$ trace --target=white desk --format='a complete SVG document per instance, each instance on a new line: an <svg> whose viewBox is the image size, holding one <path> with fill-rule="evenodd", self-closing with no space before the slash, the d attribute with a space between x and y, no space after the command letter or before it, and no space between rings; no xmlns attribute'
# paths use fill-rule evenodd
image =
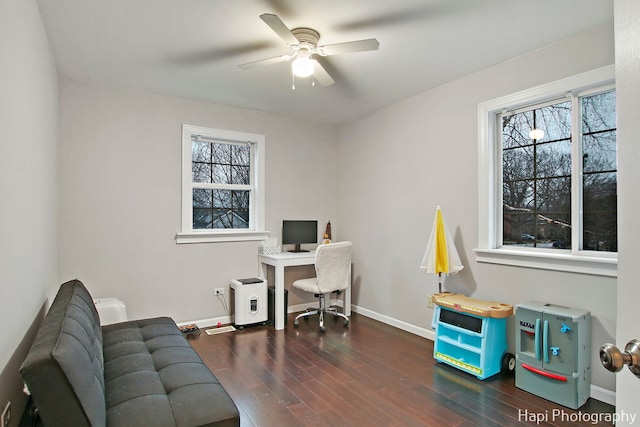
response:
<svg viewBox="0 0 640 427"><path fill-rule="evenodd" d="M286 252L268 255L262 254L258 255L262 277L267 278L267 265L274 266L275 294L275 330L284 329L286 318L283 318L284 306L284 281L285 267L304 265L313 265L315 261L315 251L303 252L298 253ZM348 287L344 290L343 309L345 315L350 316L351 312L351 271L349 268L348 282Z"/></svg>

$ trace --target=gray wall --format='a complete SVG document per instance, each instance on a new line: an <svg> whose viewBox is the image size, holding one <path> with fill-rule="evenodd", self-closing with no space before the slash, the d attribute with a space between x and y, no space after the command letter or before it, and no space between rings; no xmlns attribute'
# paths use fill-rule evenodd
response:
<svg viewBox="0 0 640 427"><path fill-rule="evenodd" d="M477 298L515 304L535 299L588 309L593 313L593 346L611 340L615 335L616 303L616 280L612 278L476 263L473 250L477 245L478 150L477 107L479 103L605 65L614 63L613 26L608 26L590 31L468 76L395 104L341 127L338 136L339 155L338 220L344 231L344 237L355 242L354 259L354 303L364 309L430 330L432 310L427 308L427 296L438 290L435 278L422 273L419 269L433 222L436 206L440 204L465 268L462 272L447 279L445 289ZM594 384L609 390L614 390L614 379L600 368L595 349L592 358ZM512 338L509 346L514 349L515 344Z"/></svg>
<svg viewBox="0 0 640 427"><path fill-rule="evenodd" d="M29 327L39 315L42 306L56 284L57 276L57 212L56 191L57 143L57 78L55 66L35 0L2 0L0 4L0 324L2 328L0 335L0 370L5 370L0 377L0 406L11 398L14 414L19 414L22 401L21 384L17 371L21 357L28 347L21 344ZM17 425L18 417L14 417L13 425Z"/></svg>
<svg viewBox="0 0 640 427"><path fill-rule="evenodd" d="M258 275L258 242L241 242L176 245L175 236L181 224L181 124L188 124L266 135L266 227L280 240L282 218L317 219L323 228L326 221L335 217L336 176L335 169L335 129L270 114L143 92L74 82L63 78L60 82L60 236L59 267L61 279L81 278L95 297L115 297L124 300L130 318L167 315L179 322L216 318L226 314L220 301L213 296L214 288L228 286L231 279Z"/></svg>

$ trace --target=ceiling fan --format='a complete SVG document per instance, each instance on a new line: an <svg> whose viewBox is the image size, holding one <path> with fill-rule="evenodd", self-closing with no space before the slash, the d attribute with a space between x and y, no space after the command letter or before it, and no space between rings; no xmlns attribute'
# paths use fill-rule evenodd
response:
<svg viewBox="0 0 640 427"><path fill-rule="evenodd" d="M248 69L260 66L293 60L291 64L293 76L304 77L312 76L321 86L329 86L336 83L329 74L315 58L317 56L327 56L364 51L377 50L379 46L379 42L375 38L318 46L318 42L320 38L319 32L311 28L303 27L295 28L290 30L277 15L265 13L259 16L288 46L291 50L291 54L283 55L238 65L239 69Z"/></svg>

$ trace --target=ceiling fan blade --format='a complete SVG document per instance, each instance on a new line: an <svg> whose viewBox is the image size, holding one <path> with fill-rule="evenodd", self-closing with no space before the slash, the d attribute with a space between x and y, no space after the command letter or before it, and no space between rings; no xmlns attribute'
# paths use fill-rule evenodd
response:
<svg viewBox="0 0 640 427"><path fill-rule="evenodd" d="M238 68L243 69L249 69L261 66L268 65L280 62L287 61L291 59L291 55L283 55L274 57L238 65Z"/></svg>
<svg viewBox="0 0 640 427"><path fill-rule="evenodd" d="M180 65L206 65L210 64L214 61L220 61L240 55L249 53L276 46L274 43L260 42L255 42L251 43L241 44L218 48L214 48L183 53L168 58L172 63Z"/></svg>
<svg viewBox="0 0 640 427"><path fill-rule="evenodd" d="M269 4L270 8L274 10L280 14L285 16L289 16L294 12L289 4L287 4L287 0L267 0L265 1Z"/></svg>
<svg viewBox="0 0 640 427"><path fill-rule="evenodd" d="M384 15L364 17L351 21L342 23L334 26L335 29L345 31L359 30L373 28L379 28L384 26L401 25L420 21L426 18L436 19L441 18L444 13L450 11L453 7L452 2L447 2L447 4L430 6L426 5L412 8L405 8L401 11L386 13Z"/></svg>
<svg viewBox="0 0 640 427"><path fill-rule="evenodd" d="M319 54L326 56L333 55L356 52L376 50L379 48L379 42L373 38L371 39L367 39L355 41L332 44L318 47Z"/></svg>
<svg viewBox="0 0 640 427"><path fill-rule="evenodd" d="M280 19L277 15L265 13L265 14L260 15L260 18L281 38L289 45L295 45L299 44L299 41L293 34L289 29Z"/></svg>
<svg viewBox="0 0 640 427"><path fill-rule="evenodd" d="M321 64L316 60L314 68L314 77L317 82L322 86L329 86L334 84L335 82L333 79Z"/></svg>

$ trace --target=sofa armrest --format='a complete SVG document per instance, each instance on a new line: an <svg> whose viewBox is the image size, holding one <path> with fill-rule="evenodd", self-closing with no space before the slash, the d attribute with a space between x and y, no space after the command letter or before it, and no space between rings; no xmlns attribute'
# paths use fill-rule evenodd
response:
<svg viewBox="0 0 640 427"><path fill-rule="evenodd" d="M104 367L102 347L102 336L98 315L90 295L80 281L75 280L62 284L40 328L29 353L20 370L24 380L32 395L34 402L45 425L55 425L100 426L106 424L106 411L104 389Z"/></svg>

